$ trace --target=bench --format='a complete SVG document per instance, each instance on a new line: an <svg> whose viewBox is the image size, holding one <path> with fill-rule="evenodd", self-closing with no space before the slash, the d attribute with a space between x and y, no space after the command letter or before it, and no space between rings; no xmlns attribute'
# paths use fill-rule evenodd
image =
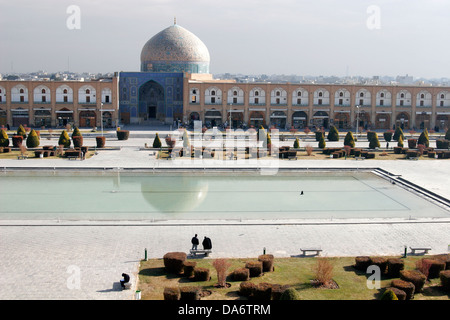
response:
<svg viewBox="0 0 450 320"><path fill-rule="evenodd" d="M28 156L24 155L20 155L16 158L18 158L18 160L24 160L28 158Z"/></svg>
<svg viewBox="0 0 450 320"><path fill-rule="evenodd" d="M204 254L207 258L212 251L211 250L211 249L191 249L190 252L191 255Z"/></svg>
<svg viewBox="0 0 450 320"><path fill-rule="evenodd" d="M412 255L413 253L414 255L416 251L424 251L424 254L426 254L432 249L428 247L410 247Z"/></svg>
<svg viewBox="0 0 450 320"><path fill-rule="evenodd" d="M320 252L323 250L319 248L308 248L302 249L301 247L300 251L302 251L302 255L306 256L306 252L315 252L315 255L320 255Z"/></svg>
<svg viewBox="0 0 450 320"><path fill-rule="evenodd" d="M366 158L364 157L360 157L362 156L358 157L355 157L355 160L363 160Z"/></svg>

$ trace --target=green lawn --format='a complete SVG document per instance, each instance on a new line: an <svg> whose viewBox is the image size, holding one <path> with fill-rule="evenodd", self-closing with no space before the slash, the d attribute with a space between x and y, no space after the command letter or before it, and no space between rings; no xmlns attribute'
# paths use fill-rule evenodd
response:
<svg viewBox="0 0 450 320"><path fill-rule="evenodd" d="M333 266L333 280L339 285L339 289L326 289L313 287L310 281L314 279L314 273L313 269L319 258L293 258L275 258L275 271L266 273L260 277L251 278L251 282L258 283L265 282L273 284L289 285L297 290L302 300L369 300L378 299L384 288L388 287L393 279L385 277L380 280L381 289L368 289L367 284L369 276L353 268L354 257L328 258ZM204 290L210 290L212 294L201 299L204 300L230 300L247 299L238 295L240 282L231 281L228 276L227 282L232 285L228 288L216 288L217 278L216 272L212 264L215 259L188 259L197 262L197 267L202 267L210 269L211 281L195 282L185 278L181 275L176 275L165 273L163 259L152 259L147 261L141 261L138 287L142 295L142 299L155 300L164 300L163 292L165 287L190 286L200 286ZM427 282L422 292L415 295L414 300L449 300L450 294L445 292L440 288L440 279L433 279ZM258 259L228 259L232 264L228 270L228 274L235 269L244 267L245 263L249 261L254 261ZM405 259L405 269L410 270L415 269L415 263L423 256L410 256Z"/></svg>

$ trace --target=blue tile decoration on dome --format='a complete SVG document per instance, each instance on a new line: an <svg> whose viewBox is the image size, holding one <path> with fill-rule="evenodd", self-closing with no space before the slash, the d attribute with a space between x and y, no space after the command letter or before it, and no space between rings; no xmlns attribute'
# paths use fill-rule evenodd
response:
<svg viewBox="0 0 450 320"><path fill-rule="evenodd" d="M195 35L186 29L175 24L163 30L151 38L144 46L141 53L141 71L145 72L149 71L154 72L177 72L200 73L209 73L210 56L206 45Z"/></svg>

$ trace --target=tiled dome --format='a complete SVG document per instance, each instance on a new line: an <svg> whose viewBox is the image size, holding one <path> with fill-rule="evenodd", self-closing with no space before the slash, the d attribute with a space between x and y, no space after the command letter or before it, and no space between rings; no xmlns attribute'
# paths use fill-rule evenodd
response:
<svg viewBox="0 0 450 320"><path fill-rule="evenodd" d="M209 52L205 44L195 35L186 29L176 24L175 24L160 32L151 38L144 46L141 53L141 71L166 72L179 72L202 73L209 73L209 69L210 57Z"/></svg>

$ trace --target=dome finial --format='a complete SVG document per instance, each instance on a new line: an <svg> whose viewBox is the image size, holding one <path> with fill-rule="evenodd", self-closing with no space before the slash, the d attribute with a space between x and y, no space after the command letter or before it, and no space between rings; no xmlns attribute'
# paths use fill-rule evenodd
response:
<svg viewBox="0 0 450 320"><path fill-rule="evenodd" d="M176 15L174 18L174 25L176 25Z"/></svg>

